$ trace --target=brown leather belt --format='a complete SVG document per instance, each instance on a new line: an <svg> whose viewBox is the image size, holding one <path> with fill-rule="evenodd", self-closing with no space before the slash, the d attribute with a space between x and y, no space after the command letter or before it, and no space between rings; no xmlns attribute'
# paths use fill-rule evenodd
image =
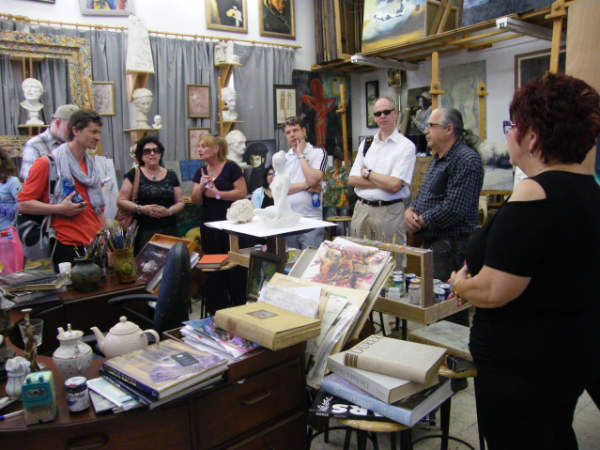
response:
<svg viewBox="0 0 600 450"><path fill-rule="evenodd" d="M386 206L398 203L403 202L403 199L397 199L388 201L374 200L369 200L363 199L359 197L359 201L369 206L376 207Z"/></svg>

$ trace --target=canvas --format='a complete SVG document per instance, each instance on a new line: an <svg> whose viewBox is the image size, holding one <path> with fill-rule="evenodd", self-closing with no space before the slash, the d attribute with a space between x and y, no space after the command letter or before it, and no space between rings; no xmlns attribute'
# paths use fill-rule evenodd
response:
<svg viewBox="0 0 600 450"><path fill-rule="evenodd" d="M461 112L465 129L478 133L479 125L478 117L479 113L477 86L479 82L486 82L486 61L478 61L470 63L448 67L441 69L441 89L446 92L442 96L441 107L453 107Z"/></svg>
<svg viewBox="0 0 600 450"><path fill-rule="evenodd" d="M249 195L263 185L266 169L272 165L271 161L273 156L277 151L275 138L267 140L254 140L246 141L246 151L244 155L244 162L250 165L251 169L244 170L244 175Z"/></svg>
<svg viewBox="0 0 600 450"><path fill-rule="evenodd" d="M490 143L486 142L480 144L479 151L482 157L485 172L482 190L490 190L513 191L513 167L510 162L510 156L508 152L508 143L505 141L498 143Z"/></svg>
<svg viewBox="0 0 600 450"><path fill-rule="evenodd" d="M533 52L519 55L515 55L515 91L526 84L535 77L544 75L550 68L550 50L542 50L544 51ZM561 73L565 73L566 60L566 51L563 46L559 55L559 66L558 71Z"/></svg>
<svg viewBox="0 0 600 450"><path fill-rule="evenodd" d="M295 0L258 0L260 7L259 23L260 27L260 35L265 36L289 39L295 39Z"/></svg>
<svg viewBox="0 0 600 450"><path fill-rule="evenodd" d="M210 118L210 86L206 85L187 84L187 116L191 118Z"/></svg>
<svg viewBox="0 0 600 450"><path fill-rule="evenodd" d="M94 110L99 114L109 116L115 115L114 82L93 82L92 85L93 98Z"/></svg>
<svg viewBox="0 0 600 450"><path fill-rule="evenodd" d="M212 29L226 31L242 33L248 33L247 4L247 0L205 0L206 10L206 25L208 29Z"/></svg>
<svg viewBox="0 0 600 450"><path fill-rule="evenodd" d="M251 251L249 265L249 270L247 290L247 300L257 300L261 288L264 282L269 282L275 273L283 273L285 265L285 260L276 255L264 252Z"/></svg>
<svg viewBox="0 0 600 450"><path fill-rule="evenodd" d="M536 9L546 8L552 6L553 0L504 0L500 1L496 0L464 0L463 6L462 23L462 27L479 23L484 21L501 17L514 13L520 13Z"/></svg>

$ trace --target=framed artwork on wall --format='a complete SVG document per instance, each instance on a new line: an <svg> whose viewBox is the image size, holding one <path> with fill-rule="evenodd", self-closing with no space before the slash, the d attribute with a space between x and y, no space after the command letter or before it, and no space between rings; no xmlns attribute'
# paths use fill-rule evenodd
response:
<svg viewBox="0 0 600 450"><path fill-rule="evenodd" d="M94 110L100 115L111 116L115 115L114 83L115 82L92 82Z"/></svg>
<svg viewBox="0 0 600 450"><path fill-rule="evenodd" d="M259 21L260 29L260 35L274 37L289 39L295 39L295 0L258 0L260 7Z"/></svg>
<svg viewBox="0 0 600 450"><path fill-rule="evenodd" d="M250 140L246 141L246 150L243 156L243 161L252 168L244 170L244 175L249 193L253 193L257 188L262 187L265 177L266 168L272 166L272 156L276 153L277 143L275 139L269 139L265 140Z"/></svg>
<svg viewBox="0 0 600 450"><path fill-rule="evenodd" d="M206 85L187 84L187 116L190 118L210 118L210 86Z"/></svg>
<svg viewBox="0 0 600 450"><path fill-rule="evenodd" d="M373 112L373 105L379 96L379 83L378 79L373 81L367 82L365 84L366 106L367 128L376 128L377 124L374 119Z"/></svg>
<svg viewBox="0 0 600 450"><path fill-rule="evenodd" d="M198 145L201 137L206 134L211 132L209 128L188 128L188 137L189 159L192 160L199 160L198 149Z"/></svg>
<svg viewBox="0 0 600 450"><path fill-rule="evenodd" d="M275 127L281 127L286 119L290 117L297 116L297 89L292 85L274 85L274 96L275 118Z"/></svg>
<svg viewBox="0 0 600 450"><path fill-rule="evenodd" d="M208 29L213 29L225 31L244 33L248 33L247 6L247 0L205 0L206 10L206 25Z"/></svg>
<svg viewBox="0 0 600 450"><path fill-rule="evenodd" d="M81 11L82 15L101 15L110 16L135 14L134 7L134 0L80 0Z"/></svg>
<svg viewBox="0 0 600 450"><path fill-rule="evenodd" d="M252 301L258 300L258 295L262 286L263 282L269 282L275 273L284 273L285 260L274 254L256 251L250 251L249 272L247 287L247 300Z"/></svg>
<svg viewBox="0 0 600 450"><path fill-rule="evenodd" d="M543 75L550 67L550 50L543 50L540 51L517 55L515 55L515 91L530 81L534 77ZM566 48L562 46L559 56L559 73L565 73L566 59Z"/></svg>

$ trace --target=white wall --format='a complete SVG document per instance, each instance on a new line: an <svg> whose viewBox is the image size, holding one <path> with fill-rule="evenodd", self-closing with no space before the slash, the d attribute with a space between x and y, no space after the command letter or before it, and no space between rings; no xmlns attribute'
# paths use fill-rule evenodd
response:
<svg viewBox="0 0 600 450"><path fill-rule="evenodd" d="M205 0L134 0L135 14L145 18L148 28L152 30L220 37L227 37L264 42L297 45L303 47L296 51L296 69L310 70L316 59L315 42L314 4L312 0L296 0L296 40L271 38L259 36L259 4L259 0L247 0L248 18L248 34L220 31L206 28ZM0 12L8 14L21 15L33 19L89 24L96 24L128 27L128 16L82 16L79 0L59 0L54 4L24 0L0 0Z"/></svg>

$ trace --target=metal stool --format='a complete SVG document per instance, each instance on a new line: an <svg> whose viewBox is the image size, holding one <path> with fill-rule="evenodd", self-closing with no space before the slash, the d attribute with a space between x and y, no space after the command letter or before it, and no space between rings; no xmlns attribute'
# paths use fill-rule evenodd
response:
<svg viewBox="0 0 600 450"><path fill-rule="evenodd" d="M342 236L348 236L349 234L352 217L348 216L331 216L326 219L328 222L332 222L339 226L341 226L342 230ZM337 227L331 227L327 229L327 232L331 233L330 239L334 238L334 229L337 229Z"/></svg>
<svg viewBox="0 0 600 450"><path fill-rule="evenodd" d="M400 431L400 450L413 450L412 441L411 427L393 422L383 422L356 420L337 419L340 423L346 426L346 433L344 445L344 450L348 450L350 444L352 431L356 431L357 435L358 450L366 450L367 439L371 439L375 450L379 450L376 433L383 432L391 433L391 450L397 450L396 439L396 433Z"/></svg>

